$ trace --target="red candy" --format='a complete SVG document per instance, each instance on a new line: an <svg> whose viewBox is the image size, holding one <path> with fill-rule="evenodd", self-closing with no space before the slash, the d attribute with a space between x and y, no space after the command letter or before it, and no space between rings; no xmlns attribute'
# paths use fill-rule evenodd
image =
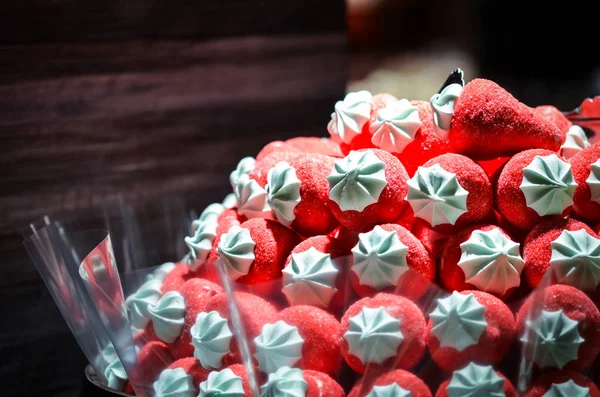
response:
<svg viewBox="0 0 600 397"><path fill-rule="evenodd" d="M304 153L321 154L338 158L345 157L341 150L339 144L328 138L308 137L295 137L285 141L285 144L290 147L297 149Z"/></svg>
<svg viewBox="0 0 600 397"><path fill-rule="evenodd" d="M268 172L280 162L290 162L293 158L305 156L295 149L292 151L275 151L261 158L256 160L253 170L247 175L252 179L256 181L261 187L265 187L268 181Z"/></svg>
<svg viewBox="0 0 600 397"><path fill-rule="evenodd" d="M333 376L337 375L340 365L341 360L339 342L340 324L332 315L321 309L312 306L300 305L298 306L293 306L284 310L280 314L280 318L284 320L288 325L295 326L304 341L302 348L302 358L294 365L299 368L318 371Z"/></svg>
<svg viewBox="0 0 600 397"><path fill-rule="evenodd" d="M542 375L536 379L523 396L524 397L542 397L551 389L554 384L559 386L564 383L571 381L582 388L589 388L589 397L600 397L600 391L596 385L588 378L584 375L573 371L556 371L548 373ZM567 393L571 389L566 389Z"/></svg>
<svg viewBox="0 0 600 397"><path fill-rule="evenodd" d="M394 383L406 391L410 392L411 397L430 397L432 396L431 392L425 383L415 375L407 371L400 369L387 372L377 376L372 374L366 375L358 381L349 393L348 397L365 397L372 391L375 386L386 386L391 385Z"/></svg>
<svg viewBox="0 0 600 397"><path fill-rule="evenodd" d="M344 391L338 383L325 373L311 370L303 370L303 376L307 384L307 388L305 397L345 397Z"/></svg>
<svg viewBox="0 0 600 397"><path fill-rule="evenodd" d="M432 329L442 321L434 324L433 311L427 327L427 332L429 336L428 347L432 358L440 368L449 372L462 368L472 361L483 364L497 365L507 353L514 340L516 328L513 315L509 308L500 300L491 294L479 291L464 291L456 294L468 295L472 294L478 304L483 306L486 325L477 339L476 335L468 334L476 340L470 340L468 346L461 346L463 350L459 350L453 344L460 338L463 328L456 325L448 329L447 335L450 340L446 340L444 347ZM453 315L459 318L465 314L454 311L447 315L450 320ZM474 309L468 311L474 314ZM439 304L435 311L439 310Z"/></svg>
<svg viewBox="0 0 600 397"><path fill-rule="evenodd" d="M329 192L329 185L327 178L334 164L334 158L328 156L316 154L309 154L290 158L288 163L294 170L296 177L300 181L299 192L300 201L296 205L293 211L293 221L286 220L285 216L290 214L283 214L277 210L278 192L270 190L271 185L269 185L269 197L273 196L274 202L272 207L277 218L284 224L290 227L301 235L308 236L327 234L336 228L338 224L327 203ZM283 195L284 200L288 192L284 190ZM276 181L272 183L277 186Z"/></svg>
<svg viewBox="0 0 600 397"><path fill-rule="evenodd" d="M523 258L525 261L524 275L528 283L532 287L536 287L541 281L550 265L552 253L552 241L559 237L564 230L573 231L583 229L596 238L595 232L585 224L579 221L573 219L556 217L547 220L534 227L532 231L528 234L523 247Z"/></svg>
<svg viewBox="0 0 600 397"><path fill-rule="evenodd" d="M406 182L408 178L408 174L399 160L386 151L375 149L369 149L377 158L385 164L385 176L386 184L379 196L377 202L369 205L361 211L353 210L342 210L338 204L330 196L329 205L334 215L342 225L355 231L366 231L381 223L391 223L398 219L405 210L404 206L407 205L404 200L407 190ZM365 152L360 149L360 153Z"/></svg>
<svg viewBox="0 0 600 397"><path fill-rule="evenodd" d="M568 360L562 369L573 370L580 370L591 365L600 351L600 313L594 303L582 292L575 288L565 285L553 285L543 289L539 294L532 294L525 302L517 314L518 334L523 342L523 337L532 333L525 333L527 321L533 322L533 326L536 326L535 321L537 316L541 316L542 311L553 312L562 311L562 315L573 321L577 321L577 328L579 336L583 339L579 345L576 359ZM535 358L536 347L543 344L533 341L532 345L526 344L524 351L527 358ZM544 328L553 332L562 328L554 328L550 326ZM552 343L555 339L551 339L543 345ZM574 335L570 334L569 340L574 339ZM545 367L553 367L551 364Z"/></svg>
<svg viewBox="0 0 600 397"><path fill-rule="evenodd" d="M434 120L433 111L429 102L425 101L411 101L412 105L417 107L421 126L410 143L404 149L401 153L396 155L405 167L409 176L413 176L419 166L424 164L431 159L451 151L448 141L440 138L436 133L434 129Z"/></svg>
<svg viewBox="0 0 600 397"><path fill-rule="evenodd" d="M395 293L416 300L424 293L435 278L436 269L435 262L431 255L416 237L403 227L395 224L384 224L376 227L382 229L386 232L394 232L400 243L406 247L406 265L408 269L402 274L395 285L377 288L370 282L361 279L357 268L353 265L350 272L350 280L355 291L362 297L371 296L379 292ZM360 241L353 250L355 265L358 259L368 256L370 263L366 271L372 274L375 270L373 266L374 260L380 254L379 250L367 243L369 247L365 247ZM379 268L382 275L387 273L388 268L384 261ZM369 236L376 230L361 234L359 238L369 241Z"/></svg>
<svg viewBox="0 0 600 397"><path fill-rule="evenodd" d="M468 192L466 200L466 212L459 216L456 220L454 224L448 223L443 223L435 225L432 224L434 230L444 233L449 233L467 225L483 220L490 212L492 208L493 198L493 194L490 181L482 168L472 160L467 157L457 154L449 153L434 158L426 162L423 167L428 168L437 164L445 171L454 174L459 185ZM411 203L411 207L415 210L412 200L411 187L409 187L409 193L406 200ZM415 212L415 217L420 218L419 213ZM431 224L431 219L425 219L421 218Z"/></svg>
<svg viewBox="0 0 600 397"><path fill-rule="evenodd" d="M532 109L516 100L513 96L494 82L483 79L475 79L468 83L460 96L455 102L454 113L449 134L449 141L455 151L479 159L489 159L511 155L520 151L533 148L539 148L557 151L563 142L561 131L552 124L541 117Z"/></svg>
<svg viewBox="0 0 600 397"><path fill-rule="evenodd" d="M520 187L523 181L524 175L523 169L530 165L536 156L546 156L556 154L552 151L541 149L530 149L522 152L516 155L506 163L499 177L497 187L496 202L497 208L507 221L517 227L524 229L531 229L543 219L532 207L531 209L527 204L526 199L524 194ZM571 207L566 207L562 213L566 215L570 211Z"/></svg>
<svg viewBox="0 0 600 397"><path fill-rule="evenodd" d="M373 144L370 129L371 124L377 119L377 111L386 107L390 103L398 101L398 99L391 95L386 93L381 93L373 96L371 101L372 105L369 120L364 125L361 132L352 139L350 143L344 142L340 142L340 147L344 155L346 155L352 150L356 150L370 148L375 148L375 145ZM333 139L340 139L336 136L333 136Z"/></svg>
<svg viewBox="0 0 600 397"><path fill-rule="evenodd" d="M317 236L306 239L295 247L286 261L285 267L289 266L292 259L292 255L306 252L312 248L321 253L330 255L331 261L338 271L333 282L325 286L336 290L327 305L314 303L309 303L312 305L325 308L334 313L336 313L343 309L345 304L353 298L353 292L349 285L347 257L350 255L350 248L342 241L332 237L326 236ZM283 284L283 290L289 305L302 304L297 302L314 302L309 297L303 296L297 296L296 291L286 291L286 278L284 275ZM299 274L292 269L289 269L289 273ZM295 278L293 284L300 281ZM321 280L320 284L324 284Z"/></svg>
<svg viewBox="0 0 600 397"><path fill-rule="evenodd" d="M591 165L600 159L600 144L596 144L575 154L570 160L572 167L573 176L578 185L573 196L574 204L573 208L579 217L591 222L600 222L600 204L591 199L591 191L590 186L586 182L590 176Z"/></svg>
<svg viewBox="0 0 600 397"><path fill-rule="evenodd" d="M283 141L273 141L265 145L256 156L256 161L260 161L269 155L275 152L301 153L303 151Z"/></svg>
<svg viewBox="0 0 600 397"><path fill-rule="evenodd" d="M194 386L198 391L200 383L205 381L208 377L211 371L203 368L199 361L192 357L185 357L187 358L182 358L174 362L166 368L173 369L182 368L187 374L192 376Z"/></svg>
<svg viewBox="0 0 600 397"><path fill-rule="evenodd" d="M546 105L540 106L534 108L535 113L540 117L546 120L558 128L562 135L563 141L564 141L566 134L572 125L571 121L559 110L555 107L550 105Z"/></svg>
<svg viewBox="0 0 600 397"><path fill-rule="evenodd" d="M400 296L381 293L371 298L364 298L354 303L345 313L341 321L341 352L349 366L358 373L385 368L390 369L397 368L408 369L413 367L422 357L425 351L426 340L425 327L425 321L421 310L409 300ZM360 332L361 328L364 335L373 336L364 325L357 328L350 325L362 321L359 317L363 315L365 308L382 309L383 313L378 309L379 316L385 316L386 321L390 322L390 317L400 321L398 329L402 335L402 340L395 351L389 351L389 345L398 341L396 338L385 341L381 338L380 343L388 346L385 356L389 356L382 363L370 362L363 362L359 356L350 352L349 337L348 332ZM374 337L379 337L376 331ZM365 343L370 343L367 337Z"/></svg>
<svg viewBox="0 0 600 397"><path fill-rule="evenodd" d="M219 285L207 280L198 278L194 278L187 281L178 291L184 299L185 305L185 320L181 335L174 343L169 345L172 356L176 358L192 357L194 353L194 346L191 344L192 340L190 332L191 327L195 324L197 315L202 312L206 311L208 303L212 297L224 291Z"/></svg>
<svg viewBox="0 0 600 397"><path fill-rule="evenodd" d="M440 256L440 280L443 286L449 291L480 290L494 294L504 300L509 297L518 285L512 287L504 292L497 290L493 287L484 289L483 287L479 288L465 281L465 271L458 265L463 254L463 250L461 248L461 244L469 240L475 231L485 232L489 232L497 229L499 233L507 239L513 241L512 237L499 227L494 225L474 225L466 228L451 236L445 243ZM491 279L496 279L501 276L497 274ZM501 258L496 258L496 260L501 260ZM490 254L495 253L490 251Z"/></svg>
<svg viewBox="0 0 600 397"><path fill-rule="evenodd" d="M167 292L179 290L183 284L194 276L189 267L186 263L178 263L165 277L162 284L161 289L161 293L166 294Z"/></svg>
<svg viewBox="0 0 600 397"><path fill-rule="evenodd" d="M274 323L279 319L277 311L273 305L260 297L244 292L235 292L233 299L237 308L240 318L242 324L248 340L252 340L259 335L264 325L270 323ZM236 330L231 318L229 302L230 298L224 293L213 296L208 302L205 310L206 312L217 311L223 318L227 319L230 330ZM230 353L223 357L223 362L228 363L232 363L237 362L241 359L238 345L235 336L231 339L230 346Z"/></svg>
<svg viewBox="0 0 600 397"><path fill-rule="evenodd" d="M273 283L282 277L281 271L288 256L292 250L300 241L299 237L294 232L275 221L258 218L254 218L241 224L236 233L228 243L229 235L237 231L231 228L227 235L222 236L219 245L219 259L224 261L231 278L235 279L236 283L248 286L250 290L266 297L275 290L279 291L279 283ZM254 249L246 245L242 248L236 248L240 239L236 237L248 231L254 245ZM253 259L246 261L250 262L247 268L238 269L236 261L241 249L245 255L252 255Z"/></svg>
<svg viewBox="0 0 600 397"><path fill-rule="evenodd" d="M142 375L147 382L151 383L156 380L164 368L170 365L174 360L169 351L169 346L161 341L151 341L143 346L138 353L138 364Z"/></svg>
<svg viewBox="0 0 600 397"><path fill-rule="evenodd" d="M495 374L504 380L504 393L506 397L518 397L519 395L514 387L510 381L500 372L496 371ZM449 397L449 393L448 393L447 389L450 383L450 380L445 380L440 386L436 392L435 397Z"/></svg>

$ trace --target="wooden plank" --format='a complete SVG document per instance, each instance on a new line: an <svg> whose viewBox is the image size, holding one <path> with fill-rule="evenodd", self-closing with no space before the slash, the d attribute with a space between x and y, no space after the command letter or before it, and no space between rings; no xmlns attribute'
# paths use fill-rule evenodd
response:
<svg viewBox="0 0 600 397"><path fill-rule="evenodd" d="M0 84L27 81L35 81L64 76L72 77L77 75L141 72L178 69L196 65L208 65L227 61L236 63L275 60L282 57L311 55L320 54L327 58L344 50L345 44L345 37L338 33L312 35L293 35L282 37L272 37L256 36L231 39L218 39L199 41L132 41L111 43L85 44L64 44L0 45Z"/></svg>
<svg viewBox="0 0 600 397"><path fill-rule="evenodd" d="M38 1L34 0L7 0L0 3L0 44L61 43L115 41L123 41L141 39L159 40L186 39L206 39L216 37L224 37L258 35L279 35L299 33L340 32L345 28L345 1L325 1L317 0L287 1L265 0L257 1L235 0L220 1L172 0L109 0L100 2L91 0Z"/></svg>

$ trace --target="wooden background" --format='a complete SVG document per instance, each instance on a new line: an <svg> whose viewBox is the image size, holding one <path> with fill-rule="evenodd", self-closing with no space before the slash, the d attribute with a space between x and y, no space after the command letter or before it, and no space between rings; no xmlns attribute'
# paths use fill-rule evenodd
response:
<svg viewBox="0 0 600 397"><path fill-rule="evenodd" d="M344 95L347 65L343 1L221 0L217 1L179 0L8 0L0 3L0 290L0 384L1 396L77 396L85 361L23 247L21 231L29 222L49 213L68 218L83 226L118 218L119 212L107 214L106 205L119 198L137 208L160 208L168 196L176 211L201 207L229 193L228 174L242 156L255 154L267 141L299 135L326 135L326 124L335 101ZM164 235L165 222L180 219L145 209L140 212L152 235ZM174 259L171 245L152 244L152 260Z"/></svg>

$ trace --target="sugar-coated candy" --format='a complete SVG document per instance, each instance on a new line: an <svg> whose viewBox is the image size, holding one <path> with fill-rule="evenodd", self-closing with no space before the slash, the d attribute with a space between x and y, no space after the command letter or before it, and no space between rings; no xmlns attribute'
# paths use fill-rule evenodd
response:
<svg viewBox="0 0 600 397"><path fill-rule="evenodd" d="M369 373L358 380L348 395L348 397L363 397L390 396L431 397L432 393L425 383L415 375L405 370L399 369L394 370L382 373Z"/></svg>
<svg viewBox="0 0 600 397"><path fill-rule="evenodd" d="M218 261L222 261L230 278L238 283L250 286L251 290L264 296L280 290L278 281L282 276L282 270L286 260L291 251L301 241L296 233L275 221L258 218L247 220L239 226L234 226L225 234L221 235L218 247Z"/></svg>
<svg viewBox="0 0 600 397"><path fill-rule="evenodd" d="M165 293L178 290L185 282L193 277L193 273L190 269L187 263L178 263L165 277L162 284L161 289L162 292Z"/></svg>
<svg viewBox="0 0 600 397"><path fill-rule="evenodd" d="M493 194L490 181L482 168L472 160L459 154L445 154L427 161L408 182L408 191L406 199L413 211L414 216L430 224L435 230L446 233L451 232L469 224L483 220L491 211L493 200Z"/></svg>
<svg viewBox="0 0 600 397"><path fill-rule="evenodd" d="M574 204L573 209L578 216L590 222L600 222L600 143L581 151L572 157L570 161L572 168L573 175L577 184L573 198Z"/></svg>
<svg viewBox="0 0 600 397"><path fill-rule="evenodd" d="M435 397L460 397L483 396L493 396L518 397L518 393L510 381L501 373L497 371L490 365L481 365L476 362L471 362L459 369L453 371L451 378L442 383L436 392Z"/></svg>
<svg viewBox="0 0 600 397"><path fill-rule="evenodd" d="M568 284L586 291L594 291L600 282L600 240L595 232L584 223L570 218L555 217L544 221L535 226L531 232L526 237L523 249L523 258L525 262L524 275L530 287L536 287L541 281L548 269L552 267L552 279L563 284Z"/></svg>
<svg viewBox="0 0 600 397"><path fill-rule="evenodd" d="M449 133L449 141L455 151L477 159L491 159L503 156L509 156L527 149L537 148L557 151L563 141L561 132L555 125L540 116L531 108L521 103L499 85L491 81L483 79L474 79L465 86L463 91L456 101L452 123Z"/></svg>
<svg viewBox="0 0 600 397"><path fill-rule="evenodd" d="M212 297L224 291L219 285L207 280L198 278L194 278L187 281L183 285L178 291L184 299L185 309L184 323L180 335L169 347L172 355L175 359L193 356L194 350L192 343L192 336L190 331L196 321L198 314L206 310L207 304Z"/></svg>
<svg viewBox="0 0 600 397"><path fill-rule="evenodd" d="M600 391L593 381L581 373L573 371L566 371L555 371L544 374L536 378L523 395L523 397L600 397Z"/></svg>
<svg viewBox="0 0 600 397"><path fill-rule="evenodd" d="M376 149L367 149L350 152L345 158L336 160L335 165L327 178L329 183L329 205L334 215L342 225L355 231L366 231L371 229L377 224L394 222L404 212L406 204L404 198L406 194L408 176L404 167L397 158L385 151Z"/></svg>
<svg viewBox="0 0 600 397"><path fill-rule="evenodd" d="M141 348L138 353L138 363L141 375L142 375L145 381L153 383L157 378L161 371L173 363L174 360L169 350L168 345L161 341L150 341Z"/></svg>
<svg viewBox="0 0 600 397"><path fill-rule="evenodd" d="M263 147L256 156L256 161L260 161L267 156L275 152L282 152L301 153L301 150L293 146L287 144L286 142L277 140L270 142Z"/></svg>
<svg viewBox="0 0 600 397"><path fill-rule="evenodd" d="M373 95L369 92L364 90L347 94L343 101L338 101L335 105L335 110L331 115L331 119L327 127L333 141L339 142L341 150L344 154L348 154L352 150L376 147L372 140L372 134L371 129L373 124L377 123L378 114L378 110L385 108L386 104L397 102L397 99L392 95L384 93Z"/></svg>
<svg viewBox="0 0 600 397"><path fill-rule="evenodd" d="M307 370L303 370L286 366L282 366L267 375L265 382L260 387L260 396L292 396L315 397L344 397L345 393L339 384L326 374L317 371Z"/></svg>
<svg viewBox="0 0 600 397"><path fill-rule="evenodd" d="M227 320L227 326L231 333L236 329L230 311L230 299L234 300L241 324L245 332L246 337L251 340L259 335L264 325L275 322L279 319L277 311L273 305L264 299L258 296L243 292L235 292L231 298L225 293L216 295L209 300L206 307L205 312L210 313L214 312L218 313L220 317ZM241 361L241 356L235 335L230 340L230 351L225 353L222 357L223 363L230 364Z"/></svg>
<svg viewBox="0 0 600 397"><path fill-rule="evenodd" d="M426 340L425 327L425 321L422 312L416 305L406 298L390 294L380 293L371 298L364 298L356 302L348 308L341 321L342 336L341 345L341 352L348 365L355 371L362 374L366 371L381 369L410 369L421 359L425 351Z"/></svg>
<svg viewBox="0 0 600 397"><path fill-rule="evenodd" d="M573 177L570 164L551 151L542 149L530 149L522 152L512 157L505 165L498 179L496 194L496 202L497 208L505 219L513 225L522 229L531 229L545 217L556 215L567 215L570 211L573 204L573 195L577 185Z"/></svg>
<svg viewBox="0 0 600 397"><path fill-rule="evenodd" d="M180 391L188 391L191 387L198 392L200 383L206 380L211 371L202 367L199 362L193 357L186 357L177 360L167 367L167 369L163 370L159 376L158 380L154 384L154 389L157 395L163 395L157 391L163 389L168 389L168 385L176 384L185 385L185 389L180 389ZM159 387L157 389L157 383Z"/></svg>
<svg viewBox="0 0 600 397"><path fill-rule="evenodd" d="M267 197L267 202L277 220L284 225L290 227L301 235L308 236L327 234L336 228L338 224L328 205L329 185L327 178L334 163L334 157L318 154L307 154L300 156L295 156L286 161L279 162L269 171L266 185Z"/></svg>
<svg viewBox="0 0 600 397"><path fill-rule="evenodd" d="M453 235L446 241L440 256L440 279L443 286L450 291L459 291L475 289L493 294L504 300L521 284L521 273L524 267L524 261L520 254L520 244L498 226L482 224L470 226Z"/></svg>
<svg viewBox="0 0 600 397"><path fill-rule="evenodd" d="M283 270L282 291L290 305L310 305L326 309L334 313L339 312L352 297L352 290L349 285L348 274L348 267L350 248L342 241L330 236L314 236L303 241L294 248L287 260Z"/></svg>
<svg viewBox="0 0 600 397"><path fill-rule="evenodd" d="M513 315L509 308L499 299L492 295L481 291L455 291L449 296L438 299L435 309L429 314L430 319L427 327L429 352L436 364L445 371L450 372L463 367L472 361L482 364L497 365L507 353L515 338L516 328Z"/></svg>
<svg viewBox="0 0 600 397"><path fill-rule="evenodd" d="M434 121L434 114L430 103L425 101L410 101L410 106L416 108L419 121L419 126L405 146L401 151L396 153L392 151L404 165L409 176L413 176L417 170L417 168L433 158L451 151L449 143L445 138L441 137L436 133Z"/></svg>
<svg viewBox="0 0 600 397"><path fill-rule="evenodd" d="M435 278L436 266L432 256L418 239L402 226L395 224L383 224L368 232L359 234L359 241L352 249L352 264L350 270L350 280L356 292L362 297L371 296L379 292L395 293L413 299L417 299L424 293Z"/></svg>
<svg viewBox="0 0 600 397"><path fill-rule="evenodd" d="M338 143L329 138L309 137L294 137L296 138L291 138L285 141L285 144L290 147L297 149L304 153L322 154L328 156L340 158L344 156Z"/></svg>
<svg viewBox="0 0 600 397"><path fill-rule="evenodd" d="M341 361L339 336L340 332L340 324L338 320L330 314L320 308L304 305L299 305L287 308L280 312L280 318L287 324L291 326L296 327L300 336L303 340L302 347L302 356L293 366L303 369L313 370L325 373L332 376L336 376L339 370Z"/></svg>
<svg viewBox="0 0 600 397"><path fill-rule="evenodd" d="M592 364L600 350L600 313L594 303L581 291L573 287L565 285L551 285L536 293L529 296L517 314L518 335L519 339L524 346L524 353L526 358L532 361L541 369L556 369L580 370Z"/></svg>

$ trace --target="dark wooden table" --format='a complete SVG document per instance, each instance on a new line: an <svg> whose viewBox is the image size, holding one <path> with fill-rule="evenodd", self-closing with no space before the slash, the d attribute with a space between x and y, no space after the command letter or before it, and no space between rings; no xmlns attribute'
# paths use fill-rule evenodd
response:
<svg viewBox="0 0 600 397"><path fill-rule="evenodd" d="M21 228L48 213L76 220L82 226L106 219L106 204L118 198L134 206L158 205L170 196L184 209L200 208L229 192L228 174L242 156L255 154L267 141L299 135L325 136L327 122L334 102L344 95L347 61L344 31L344 1L279 1L271 0L243 1L131 0L127 1L47 0L10 0L0 3L0 285L0 388L2 396L77 396L85 360L22 246ZM151 259L174 259L172 249L155 249ZM150 228L164 228L163 217L146 219Z"/></svg>

